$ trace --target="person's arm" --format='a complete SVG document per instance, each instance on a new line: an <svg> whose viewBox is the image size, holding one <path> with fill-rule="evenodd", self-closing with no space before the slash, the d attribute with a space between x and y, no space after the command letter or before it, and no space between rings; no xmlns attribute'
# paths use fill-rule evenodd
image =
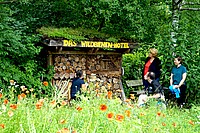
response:
<svg viewBox="0 0 200 133"><path fill-rule="evenodd" d="M149 79L147 77L149 73L148 71L147 73L144 77L145 80Z"/></svg>
<svg viewBox="0 0 200 133"><path fill-rule="evenodd" d="M180 88L184 83L186 79L187 74L185 73L182 74L182 79L179 84L180 85L175 86L175 88Z"/></svg>
<svg viewBox="0 0 200 133"><path fill-rule="evenodd" d="M171 72L170 81L170 86L173 85L173 74Z"/></svg>

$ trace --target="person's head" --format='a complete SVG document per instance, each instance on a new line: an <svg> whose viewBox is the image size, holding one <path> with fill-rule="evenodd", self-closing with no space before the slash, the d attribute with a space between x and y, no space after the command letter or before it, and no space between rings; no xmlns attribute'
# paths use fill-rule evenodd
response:
<svg viewBox="0 0 200 133"><path fill-rule="evenodd" d="M147 78L151 78L149 79L153 80L155 79L155 73L153 72L149 72L149 75L148 73Z"/></svg>
<svg viewBox="0 0 200 133"><path fill-rule="evenodd" d="M157 57L158 51L157 49L153 48L152 47L149 51L149 57Z"/></svg>
<svg viewBox="0 0 200 133"><path fill-rule="evenodd" d="M82 77L83 73L82 70L77 70L76 73L76 77L78 78Z"/></svg>
<svg viewBox="0 0 200 133"><path fill-rule="evenodd" d="M174 63L176 66L180 64L182 64L182 60L183 62L182 57L178 56L174 58Z"/></svg>

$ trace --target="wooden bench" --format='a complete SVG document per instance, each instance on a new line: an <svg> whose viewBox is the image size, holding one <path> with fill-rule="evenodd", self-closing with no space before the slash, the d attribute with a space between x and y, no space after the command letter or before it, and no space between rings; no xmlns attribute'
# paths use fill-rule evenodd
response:
<svg viewBox="0 0 200 133"><path fill-rule="evenodd" d="M128 87L136 87L143 86L143 84L142 79L138 79L140 80L127 80L126 83ZM130 92L136 94L138 95L144 93L144 90L134 90Z"/></svg>

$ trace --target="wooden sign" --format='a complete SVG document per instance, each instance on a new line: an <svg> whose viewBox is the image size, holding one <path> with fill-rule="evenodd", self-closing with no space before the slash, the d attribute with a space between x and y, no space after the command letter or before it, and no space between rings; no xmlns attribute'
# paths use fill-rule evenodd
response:
<svg viewBox="0 0 200 133"><path fill-rule="evenodd" d="M56 46L71 47L79 47L94 48L116 48L127 49L132 48L136 45L138 44L134 43L121 43L105 42L89 41L82 41L79 43L76 42L71 40L50 40L49 44L47 45L52 46Z"/></svg>

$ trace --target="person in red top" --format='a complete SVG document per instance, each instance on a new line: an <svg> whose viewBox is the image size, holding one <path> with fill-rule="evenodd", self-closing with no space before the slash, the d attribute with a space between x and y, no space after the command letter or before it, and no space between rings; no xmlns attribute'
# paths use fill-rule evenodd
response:
<svg viewBox="0 0 200 133"><path fill-rule="evenodd" d="M143 69L142 77L143 81L144 89L146 91L150 84L149 83L147 80L147 76L149 73L150 72L154 72L155 74L155 80L159 81L159 80L161 73L161 62L159 58L157 57L158 51L157 49L153 48L151 48L149 54L150 55L146 58L145 63Z"/></svg>

